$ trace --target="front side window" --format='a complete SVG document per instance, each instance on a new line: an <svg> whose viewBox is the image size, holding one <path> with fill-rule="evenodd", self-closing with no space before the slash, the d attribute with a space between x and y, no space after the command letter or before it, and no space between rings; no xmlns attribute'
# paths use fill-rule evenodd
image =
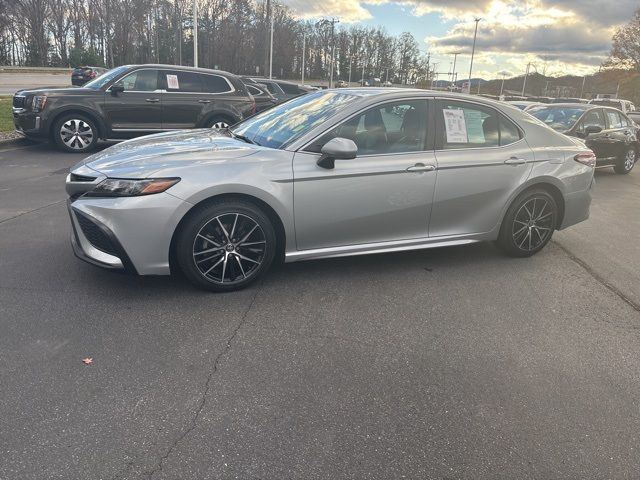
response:
<svg viewBox="0 0 640 480"><path fill-rule="evenodd" d="M157 83L158 72L155 70L137 70L121 79L116 83L123 85L125 91L134 91L145 92L154 91L158 88Z"/></svg>
<svg viewBox="0 0 640 480"><path fill-rule="evenodd" d="M589 111L585 114L578 127L577 130L580 133L584 133L587 127L593 126L600 127L603 131L606 127L604 116L601 109L595 109Z"/></svg>
<svg viewBox="0 0 640 480"><path fill-rule="evenodd" d="M116 78L130 68L126 66L122 66L110 70L98 77L85 84L82 88L100 89L111 81Z"/></svg>
<svg viewBox="0 0 640 480"><path fill-rule="evenodd" d="M412 100L388 103L370 108L346 121L325 134L307 148L308 151L319 152L324 144L336 137L346 138L354 141L358 148L358 155L369 155L410 152L424 151L426 147L427 129L427 100Z"/></svg>
<svg viewBox="0 0 640 480"><path fill-rule="evenodd" d="M236 134L244 136L260 145L278 149L282 148L296 139L328 120L350 104L358 100L358 96L332 91L325 91L301 96L253 116L233 127L231 131Z"/></svg>
<svg viewBox="0 0 640 480"><path fill-rule="evenodd" d="M438 122L437 147L444 149L475 148L504 146L518 141L521 137L520 132L516 125L498 112L492 108L466 102L442 100L436 116Z"/></svg>

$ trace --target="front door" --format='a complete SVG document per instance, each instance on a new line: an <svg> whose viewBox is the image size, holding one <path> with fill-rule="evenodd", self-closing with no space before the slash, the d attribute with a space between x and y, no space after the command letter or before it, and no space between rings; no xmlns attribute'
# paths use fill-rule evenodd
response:
<svg viewBox="0 0 640 480"><path fill-rule="evenodd" d="M609 156L610 142L607 131L607 127L603 110L599 108L587 111L576 127L576 134L585 140L586 146L593 151L597 158L601 159ZM597 127L602 130L597 133L586 133L587 127Z"/></svg>
<svg viewBox="0 0 640 480"><path fill-rule="evenodd" d="M110 128L116 137L127 136L140 132L144 133L161 130L162 126L161 118L162 94L158 86L158 71L154 69L139 69L129 74L115 83L124 87L124 92L112 93L108 90L105 96L105 117Z"/></svg>
<svg viewBox="0 0 640 480"><path fill-rule="evenodd" d="M331 130L294 157L294 205L297 248L302 250L421 238L427 237L427 228L437 173L434 153L429 147L427 121L428 101L415 99L380 104L352 117ZM358 146L357 158L350 160L336 160L334 169L326 169L317 165L320 147L335 137L349 138Z"/></svg>
<svg viewBox="0 0 640 480"><path fill-rule="evenodd" d="M520 130L513 122L493 108L471 102L444 99L439 101L435 112L436 124L436 156L438 164L437 189L429 229L429 236L434 237L482 233L491 231L500 221L504 207L515 190L526 181L532 169L534 154L522 138Z"/></svg>

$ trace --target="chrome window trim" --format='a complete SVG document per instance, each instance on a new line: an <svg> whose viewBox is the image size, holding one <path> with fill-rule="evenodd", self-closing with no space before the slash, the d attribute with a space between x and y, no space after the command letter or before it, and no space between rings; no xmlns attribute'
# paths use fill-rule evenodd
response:
<svg viewBox="0 0 640 480"><path fill-rule="evenodd" d="M409 100L416 101L422 100L427 102L436 97L426 96L414 96L412 97L403 97L395 99L384 99L371 104L344 118L314 137L314 138L295 150L296 152L301 151L304 153L313 154L320 154L317 152L311 152L303 150L306 148L312 143L333 129L338 127L349 120L369 109L387 103L395 103ZM382 156L404 154L412 154L430 152L434 152L435 148L431 150L421 150L406 152L400 152L358 155L356 158L365 158L375 156ZM429 122L428 113L428 103L427 106L427 127Z"/></svg>

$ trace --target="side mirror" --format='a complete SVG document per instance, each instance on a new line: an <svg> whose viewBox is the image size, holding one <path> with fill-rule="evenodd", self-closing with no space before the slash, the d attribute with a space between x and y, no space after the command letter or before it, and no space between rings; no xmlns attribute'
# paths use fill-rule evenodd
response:
<svg viewBox="0 0 640 480"><path fill-rule="evenodd" d="M326 169L333 169L335 165L335 160L344 160L355 159L357 152L357 145L352 140L344 138L338 137L331 140L324 145L321 150L322 155L317 162L317 165Z"/></svg>
<svg viewBox="0 0 640 480"><path fill-rule="evenodd" d="M594 125L590 125L585 127L585 135L594 134L600 133L602 130L602 128L598 126Z"/></svg>
<svg viewBox="0 0 640 480"><path fill-rule="evenodd" d="M114 83L110 88L112 95L117 95L117 94L125 91L124 85L121 83Z"/></svg>

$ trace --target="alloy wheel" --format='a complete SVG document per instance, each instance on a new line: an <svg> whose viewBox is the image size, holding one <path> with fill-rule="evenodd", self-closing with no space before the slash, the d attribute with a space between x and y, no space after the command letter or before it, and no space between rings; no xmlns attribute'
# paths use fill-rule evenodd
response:
<svg viewBox="0 0 640 480"><path fill-rule="evenodd" d="M211 128L220 129L228 128L229 126L229 124L223 121L218 121L213 123Z"/></svg>
<svg viewBox="0 0 640 480"><path fill-rule="evenodd" d="M627 171L632 169L635 163L636 159L636 153L634 149L629 149L625 157L625 160L624 167Z"/></svg>
<svg viewBox="0 0 640 480"><path fill-rule="evenodd" d="M93 142L94 134L92 127L84 121L79 119L69 119L62 124L59 134L62 141L69 148L76 150L82 150L88 147Z"/></svg>
<svg viewBox="0 0 640 480"><path fill-rule="evenodd" d="M524 202L515 215L512 227L512 237L515 245L521 250L530 252L535 250L546 242L548 238L552 233L554 228L555 216L554 210L547 199L540 197L533 197Z"/></svg>
<svg viewBox="0 0 640 480"><path fill-rule="evenodd" d="M217 216L207 222L198 232L193 242L193 260L200 274L209 281L218 284L230 285L241 282L254 275L259 269L263 262L266 250L266 238L264 232L258 223L248 216L240 213L226 213Z"/></svg>

